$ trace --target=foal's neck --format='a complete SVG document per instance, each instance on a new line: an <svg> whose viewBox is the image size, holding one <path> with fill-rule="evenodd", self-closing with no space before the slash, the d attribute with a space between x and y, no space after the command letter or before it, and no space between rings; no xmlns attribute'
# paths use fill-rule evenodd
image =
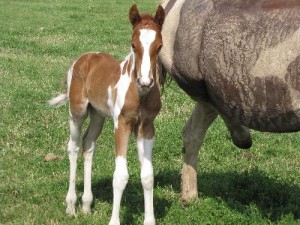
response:
<svg viewBox="0 0 300 225"><path fill-rule="evenodd" d="M135 72L135 55L133 50L132 47L130 52L120 64L121 71L121 75L125 75L125 74L131 78L132 79L136 77L137 76L133 76Z"/></svg>

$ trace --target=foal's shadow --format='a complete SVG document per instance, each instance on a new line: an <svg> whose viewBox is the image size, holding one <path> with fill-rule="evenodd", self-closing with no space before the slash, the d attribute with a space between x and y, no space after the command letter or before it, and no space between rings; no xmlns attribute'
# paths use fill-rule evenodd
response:
<svg viewBox="0 0 300 225"><path fill-rule="evenodd" d="M225 202L233 209L241 213L247 213L247 206L254 204L260 211L263 216L274 222L279 221L283 215L292 215L295 220L300 218L300 187L292 184L280 182L272 178L267 177L264 173L256 169L250 170L252 171L239 173L235 171L225 172L198 173L198 188L200 192L199 195L211 197ZM161 187L173 185L174 190L180 192L180 185L178 171L167 171L165 173L161 173L155 177Z"/></svg>
<svg viewBox="0 0 300 225"><path fill-rule="evenodd" d="M127 184L122 197L121 205L126 211L122 217L122 224L130 225L138 217L144 213L144 200L143 189L140 181L134 181L134 179L129 179L128 184ZM113 201L112 177L107 177L93 183L92 188L93 195L95 199L97 199L102 202L109 202L112 206ZM170 207L172 203L166 199L155 196L154 201L155 217L158 219L164 217ZM81 183L78 188L82 193L83 189L83 183Z"/></svg>

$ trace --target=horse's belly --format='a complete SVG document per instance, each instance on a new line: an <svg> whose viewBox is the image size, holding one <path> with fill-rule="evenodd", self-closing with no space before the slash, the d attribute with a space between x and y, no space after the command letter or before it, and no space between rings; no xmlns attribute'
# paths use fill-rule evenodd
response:
<svg viewBox="0 0 300 225"><path fill-rule="evenodd" d="M300 92L293 88L292 89L290 84L277 77L259 78L244 79L243 82L235 81L226 79L222 79L222 81L210 84L208 86L209 93L212 100L221 113L233 122L241 124L256 130L274 132L290 132L300 130Z"/></svg>

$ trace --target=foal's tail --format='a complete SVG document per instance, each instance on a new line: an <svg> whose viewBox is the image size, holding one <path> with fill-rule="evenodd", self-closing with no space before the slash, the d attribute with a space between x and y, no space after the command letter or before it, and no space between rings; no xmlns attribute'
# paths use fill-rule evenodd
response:
<svg viewBox="0 0 300 225"><path fill-rule="evenodd" d="M48 104L52 106L59 107L66 104L69 100L68 94L66 93L62 93L57 96L53 98L48 101Z"/></svg>

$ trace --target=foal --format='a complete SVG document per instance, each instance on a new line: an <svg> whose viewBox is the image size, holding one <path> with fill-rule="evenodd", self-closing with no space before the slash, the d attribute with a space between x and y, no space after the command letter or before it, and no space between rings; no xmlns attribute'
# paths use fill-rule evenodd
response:
<svg viewBox="0 0 300 225"><path fill-rule="evenodd" d="M129 177L126 158L129 137L132 131L135 133L141 169L141 180L144 191L145 217L144 224L155 224L153 205L153 182L152 151L154 140L154 127L153 122L161 107L159 84L156 74L156 59L162 44L161 30L165 15L162 6L158 7L154 18L147 14L140 15L135 4L129 10L129 17L133 27L131 52L121 63L110 55L102 53L88 53L81 56L71 67L68 72L67 83L67 93L61 94L50 100L48 104L59 106L69 101L70 115L70 139L68 145L68 150L70 165L70 179L69 188L66 198L67 207L66 212L71 215L75 214L75 205L77 198L75 191L75 182L78 152L83 146L84 168L84 192L82 198L84 213L90 212L93 197L91 189L91 179L92 159L97 139L101 132L105 118L109 116L113 118L115 145L115 169L113 177L113 205L112 216L109 224L120 224L119 215L121 198ZM81 127L88 114L90 118L90 124L81 141Z"/></svg>

